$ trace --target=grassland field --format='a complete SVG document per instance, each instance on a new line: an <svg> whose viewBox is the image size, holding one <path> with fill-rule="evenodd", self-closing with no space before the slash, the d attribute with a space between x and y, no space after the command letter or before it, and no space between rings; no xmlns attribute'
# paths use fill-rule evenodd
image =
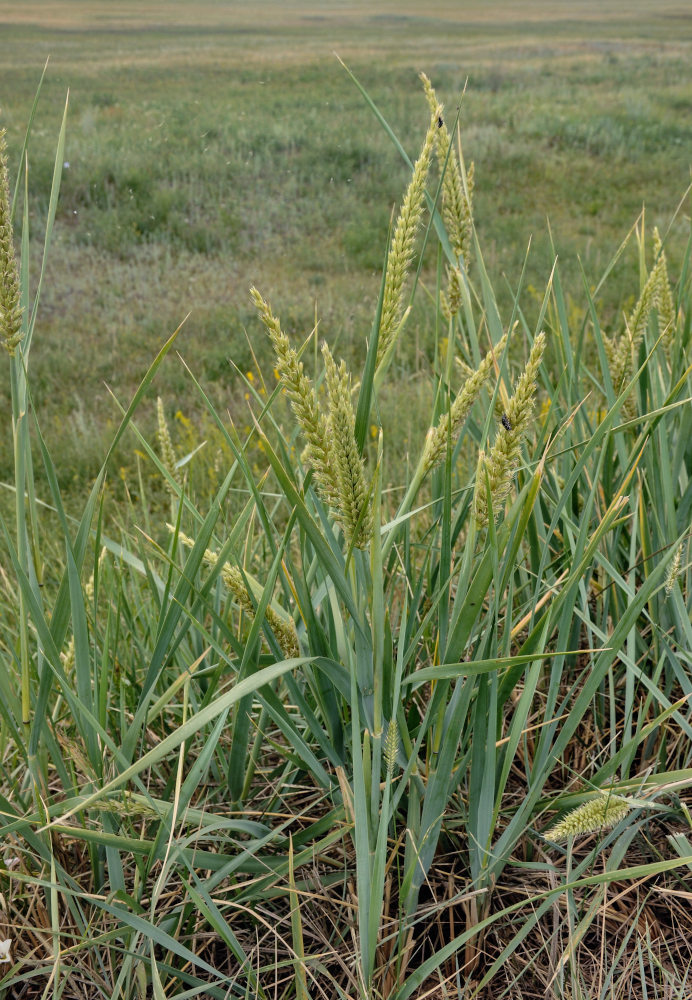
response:
<svg viewBox="0 0 692 1000"><path fill-rule="evenodd" d="M692 156L692 9L684 3L507 3L387 3L52 2L0 3L0 124L7 128L13 176L37 83L46 59L50 59L29 148L30 213L37 266L61 114L69 88L67 139L59 210L32 357L34 404L66 485L80 491L97 469L119 413L105 386L126 402L160 344L189 312L178 348L217 404L245 422L243 389L228 360L244 371L271 370L270 352L248 297L252 282L272 301L288 330L302 340L315 323L345 357L361 352L371 324L391 212L407 184L407 167L334 54L349 65L414 158L428 115L417 74L425 69L453 118L464 88L460 127L465 157L476 164L475 221L489 270L507 317L530 240L521 305L532 316L554 261L548 222L577 325L583 314L582 282L594 285L646 202L648 223L664 231L673 274L689 228L689 199L675 215L690 179ZM383 405L394 409L403 386L411 401L394 426L402 457L424 423L418 417L434 352L435 332L415 311L395 363L398 377ZM178 359L170 358L156 384L169 414L182 413L176 429L195 438L197 412L188 377ZM633 246L608 283L601 309L614 324L640 291L632 285ZM10 425L6 421L0 440L0 480L12 480ZM133 440L117 456L125 478L134 475ZM435 279L435 252L427 253L420 296ZM153 404L140 421L153 425Z"/></svg>
<svg viewBox="0 0 692 1000"><path fill-rule="evenodd" d="M0 924L0 1000L228 999L461 1000L689 1000L692 980L692 557L692 432L690 178L692 159L692 6L678 2L307 2L0 0L0 126L7 129L22 269L15 283L3 173L0 209L0 341L8 349L0 402ZM475 162L474 241L456 159L443 194L441 240L470 278L449 282L436 231L411 264L407 234L436 184L449 136L424 97L419 70L432 78L449 126L459 110L465 163ZM44 234L51 234L55 151L68 92L66 143L56 158L62 188L35 326L18 315L38 287ZM427 136L383 283L380 270L411 171L373 103L413 161ZM28 147L26 188L21 177L23 137L45 61L49 60ZM116 434L105 498L95 477ZM362 365L381 286L379 340ZM307 340L303 364L320 381L316 395L292 348ZM446 321L442 291L462 305ZM179 326L175 351L156 353ZM462 381L451 354L473 366Z"/></svg>

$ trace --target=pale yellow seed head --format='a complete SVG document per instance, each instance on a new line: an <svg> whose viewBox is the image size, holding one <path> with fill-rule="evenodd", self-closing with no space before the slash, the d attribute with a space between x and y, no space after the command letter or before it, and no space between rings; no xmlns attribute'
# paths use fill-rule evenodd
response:
<svg viewBox="0 0 692 1000"><path fill-rule="evenodd" d="M300 649L297 633L293 622L281 616L269 605L266 611L266 620L272 630L283 653L286 658L299 657ZM249 618L254 619L255 615L255 604L248 591L242 574L239 568L225 561L220 574L224 584L233 596L238 606ZM211 566L217 565L219 556L212 549L206 549L204 555L204 562ZM194 539L179 531L178 536L180 543L191 548L194 544ZM174 532L175 528L168 523L169 531Z"/></svg>
<svg viewBox="0 0 692 1000"><path fill-rule="evenodd" d="M665 593L668 598L673 590L675 583L680 571L683 546L681 542L676 550L667 570L665 586Z"/></svg>
<svg viewBox="0 0 692 1000"><path fill-rule="evenodd" d="M470 262L470 252L473 223L472 214L472 202L474 182L474 171L472 163L467 172L465 191L462 178L461 169L456 150L451 147L451 137L431 82L425 74L421 73L425 94L432 113L439 109L437 120L438 129L435 137L438 163L440 171L443 175L442 190L442 217L452 247L458 259L462 259L467 270Z"/></svg>
<svg viewBox="0 0 692 1000"><path fill-rule="evenodd" d="M601 794L596 798L592 799L570 812L545 833L546 838L555 841L586 834L595 831L614 827L628 814L633 807L627 798L609 794Z"/></svg>

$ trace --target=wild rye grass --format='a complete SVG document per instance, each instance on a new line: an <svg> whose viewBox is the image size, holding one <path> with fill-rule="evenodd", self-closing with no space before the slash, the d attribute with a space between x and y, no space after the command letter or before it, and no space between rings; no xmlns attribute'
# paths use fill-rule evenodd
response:
<svg viewBox="0 0 692 1000"><path fill-rule="evenodd" d="M395 219L367 349L356 371L326 352L320 366L316 331L293 343L281 328L280 305L253 294L275 355L278 381L238 373L253 413L246 433L215 410L193 372L187 377L231 458L210 506L198 507L187 483L204 450L181 455L161 404L153 443L138 431L137 414L177 332L164 344L127 408L78 521L65 514L59 475L30 399L38 290L30 281L28 211L19 230L19 337L7 335L15 466L15 517L2 523L8 559L1 575L2 861L2 936L11 940L12 963L0 984L7 997L367 997L552 995L556 997L687 996L690 988L692 698L689 567L690 482L689 247L671 286L660 238L649 235L643 214L628 236L640 253L632 322L605 329L586 282L584 321L572 327L558 264L549 275L536 324L527 322L520 289L507 316L498 307L475 231L450 233L450 168L472 204L454 117L421 99L420 141L427 153L402 201L401 216L414 222L405 240ZM423 243L437 259L435 292L423 300L438 338L427 436L406 480L391 485L390 425L379 409L392 358L405 340ZM112 453L127 430L168 494L165 517L133 504L119 533L105 508L103 487ZM62 122L46 230L47 252L57 208L65 129ZM3 238L3 274L11 273L15 252ZM40 464L49 489L39 495L33 473ZM384 316L389 341L379 349ZM449 309L452 280L459 308Z"/></svg>

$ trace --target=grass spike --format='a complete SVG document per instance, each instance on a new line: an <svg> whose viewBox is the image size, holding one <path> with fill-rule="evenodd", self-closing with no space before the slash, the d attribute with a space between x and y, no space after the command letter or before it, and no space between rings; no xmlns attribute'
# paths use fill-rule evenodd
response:
<svg viewBox="0 0 692 1000"><path fill-rule="evenodd" d="M177 456L172 441L164 410L163 402L160 395L157 399L157 437L162 463L171 480L180 486L182 485L182 478L180 470L177 466ZM166 489L176 498L178 494L171 482L166 479L165 483Z"/></svg>
<svg viewBox="0 0 692 1000"><path fill-rule="evenodd" d="M269 605L266 610L265 617L286 659L300 656L300 648L296 630L292 621L281 616ZM219 573L226 587L233 595L240 608L252 620L255 616L256 605L249 593L242 573L239 568L225 561ZM206 564L213 567L218 563L218 553L206 548L203 559ZM190 548L194 546L194 539L179 531L178 536L180 543ZM168 525L170 532L175 530L172 525Z"/></svg>
<svg viewBox="0 0 692 1000"><path fill-rule="evenodd" d="M329 441L329 432L326 418L319 410L315 391L311 381L305 373L303 364L281 328L279 319L273 314L270 307L256 288L252 286L251 295L274 348L281 385L288 396L294 413L308 443L304 455L313 469L317 484L327 501L332 504L336 489L336 485L332 470Z"/></svg>
<svg viewBox="0 0 692 1000"><path fill-rule="evenodd" d="M426 184L437 127L437 121L442 109L438 106L432 114L421 152L414 165L412 177L405 195L395 227L387 262L376 366L380 367L401 328L401 322L404 312L404 282L413 257L416 234L422 217Z"/></svg>
<svg viewBox="0 0 692 1000"><path fill-rule="evenodd" d="M488 476L495 518L499 515L510 490L511 483L519 465L521 441L533 417L536 382L545 346L545 335L542 331L536 336L525 368L517 383L513 396L509 399L493 446L484 463ZM489 524L485 490L482 484L475 494L475 506L476 522L479 529Z"/></svg>
<svg viewBox="0 0 692 1000"><path fill-rule="evenodd" d="M0 132L0 339L8 353L12 358L22 337L22 308L20 302L19 272L13 237L9 188L9 175L7 163L6 133L3 128Z"/></svg>
<svg viewBox="0 0 692 1000"><path fill-rule="evenodd" d="M451 144L451 136L442 115L441 110L434 88L424 72L420 76L431 112L437 116L437 130L435 134L436 151L440 172L444 173L442 185L442 217L453 249L457 257L462 260L467 270L470 262L471 240L473 223L472 216L472 200L474 184L474 164L470 163L466 179L467 183L465 192L458 158ZM449 299L451 286L447 294Z"/></svg>
<svg viewBox="0 0 692 1000"><path fill-rule="evenodd" d="M497 359L501 357L507 342L507 334L498 343L489 350L477 370L470 373L448 412L444 413L440 418L437 425L428 432L423 455L424 475L441 462L445 456L448 433L455 437L459 431L479 394L481 389L491 374Z"/></svg>
<svg viewBox="0 0 692 1000"><path fill-rule="evenodd" d="M616 826L630 811L634 807L626 797L602 793L596 798L590 800L570 812L546 832L545 836L549 839L554 841L563 840L569 837L580 836L591 832Z"/></svg>
<svg viewBox="0 0 692 1000"><path fill-rule="evenodd" d="M329 424L332 465L335 471L336 484L335 511L345 533L348 544L353 543L358 548L364 548L369 544L373 526L372 511L365 508L370 502L370 493L366 479L363 459L359 452L355 437L355 415L351 398L351 378L344 361L337 366L326 342L322 348L325 364L327 389L329 401Z"/></svg>

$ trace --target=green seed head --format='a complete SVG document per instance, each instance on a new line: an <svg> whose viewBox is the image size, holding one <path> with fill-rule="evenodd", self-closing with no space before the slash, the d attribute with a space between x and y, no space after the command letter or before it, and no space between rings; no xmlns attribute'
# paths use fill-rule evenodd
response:
<svg viewBox="0 0 692 1000"><path fill-rule="evenodd" d="M251 295L272 342L277 362L277 368L282 386L288 397L299 425L307 441L307 445L303 454L306 461L312 466L318 487L327 502L331 503L336 487L330 460L329 433L326 419L319 409L315 392L310 380L304 372L303 365L280 325L278 318L273 315L270 307L254 286Z"/></svg>
<svg viewBox="0 0 692 1000"><path fill-rule="evenodd" d="M5 130L0 130L0 340L10 356L14 356L16 348L22 337L21 327L22 309L20 305L19 276L12 229L9 189L9 178L6 153Z"/></svg>
<svg viewBox="0 0 692 1000"><path fill-rule="evenodd" d="M512 481L519 466L522 440L533 418L536 382L545 346L545 335L542 331L535 339L525 368L517 383L514 393L508 403L491 450L484 463L482 482L477 485L475 497L476 526L480 529L488 524L487 496L484 477L487 471L495 518L499 516L510 491Z"/></svg>
<svg viewBox="0 0 692 1000"><path fill-rule="evenodd" d="M442 216L452 248L458 259L462 259L467 269L469 265L473 223L472 214L472 202L474 182L474 165L470 164L466 177L466 191L464 187L460 167L456 152L451 146L451 137L442 116L438 113L437 121L438 127L435 137L437 157L440 173L444 172L442 186ZM431 112L436 113L436 109L442 107L438 103L434 88L426 75L422 72L420 75Z"/></svg>
<svg viewBox="0 0 692 1000"><path fill-rule="evenodd" d="M157 436L162 464L171 479L180 486L182 482L180 470L177 466L177 457L174 449L165 415L162 399L157 397ZM179 494L167 478L165 483L166 489L175 497Z"/></svg>
<svg viewBox="0 0 692 1000"><path fill-rule="evenodd" d="M388 725L384 751L388 777L391 779L393 775L396 763L396 758L398 750L399 738L398 725L396 720L393 716Z"/></svg>
<svg viewBox="0 0 692 1000"><path fill-rule="evenodd" d="M378 368L390 354L390 349L400 330L404 312L405 279L413 257L416 234L422 217L426 183L439 115L441 108L436 108L431 118L421 152L414 166L412 177L405 195L395 227L387 262L376 363Z"/></svg>
<svg viewBox="0 0 692 1000"><path fill-rule="evenodd" d="M373 525L369 491L365 475L364 463L355 438L355 415L351 399L351 379L344 361L337 366L328 347L325 343L322 350L325 363L326 381L329 403L330 454L336 480L336 490L334 498L335 513L344 530L348 544L352 543L359 548L365 548L370 541Z"/></svg>
<svg viewBox="0 0 692 1000"><path fill-rule="evenodd" d="M454 438L459 432L482 388L492 372L496 359L501 358L507 339L506 334L486 355L477 370L470 373L448 412L442 415L436 427L429 432L426 441L423 458L424 469L426 473L442 461L446 452L448 434Z"/></svg>

